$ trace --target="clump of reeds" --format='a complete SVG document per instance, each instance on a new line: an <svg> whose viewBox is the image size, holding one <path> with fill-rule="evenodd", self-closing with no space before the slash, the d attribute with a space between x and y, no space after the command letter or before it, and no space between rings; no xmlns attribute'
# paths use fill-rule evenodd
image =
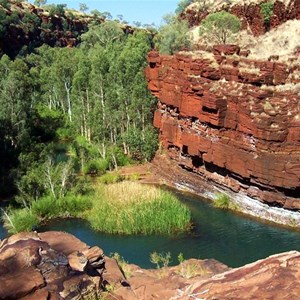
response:
<svg viewBox="0 0 300 300"><path fill-rule="evenodd" d="M98 186L93 202L93 208L88 214L87 218L94 229L108 233L119 234L172 234L177 232L181 232L189 230L191 223L191 214L187 207L180 202L173 194L160 188L141 184L137 182L130 182L127 181L109 185Z"/></svg>
<svg viewBox="0 0 300 300"><path fill-rule="evenodd" d="M232 201L228 195L224 193L217 193L214 197L213 202L213 206L219 208L227 210L227 209L234 210L238 210L238 206L234 203Z"/></svg>

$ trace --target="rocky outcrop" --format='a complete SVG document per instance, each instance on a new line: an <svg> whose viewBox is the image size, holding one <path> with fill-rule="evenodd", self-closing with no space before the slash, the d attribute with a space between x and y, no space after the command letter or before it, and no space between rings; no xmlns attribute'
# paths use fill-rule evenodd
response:
<svg viewBox="0 0 300 300"><path fill-rule="evenodd" d="M73 236L62 232L48 232L44 233L20 233L0 242L0 299L44 300L49 299L81 299L146 300L159 299L164 300L187 299L284 299L296 299L300 293L300 288L298 282L300 278L300 253L295 251L279 254L236 269L231 269L215 260L211 259L205 260L189 259L176 266L145 270L137 266L122 262L122 270L116 260L104 256L102 251L98 246L90 247Z"/></svg>
<svg viewBox="0 0 300 300"><path fill-rule="evenodd" d="M69 234L60 232L48 232L46 233L24 233L18 234L3 240L0 245L0 299L37 299L41 300L45 299L96 299L100 292L105 270L105 261L103 251L98 247L90 247L73 236Z"/></svg>
<svg viewBox="0 0 300 300"><path fill-rule="evenodd" d="M0 12L1 16L0 23L0 55L5 54L13 58L20 53L23 54L30 53L35 48L46 44L52 47L73 47L79 44L81 40L80 36L88 30L88 25L92 23L100 24L106 20L101 17L83 14L62 9L61 13L51 12L35 6L27 2L21 2L9 0L6 5L0 3ZM125 33L132 34L135 29L128 25L124 24L119 25Z"/></svg>
<svg viewBox="0 0 300 300"><path fill-rule="evenodd" d="M300 147L300 119L299 98L300 88L299 65L292 60L287 63L276 62L276 57L270 57L269 61L258 61L249 59L235 46L220 46L214 47L213 53L203 52L181 52L173 56L164 56L154 52L150 53L148 59L149 65L146 70L150 90L159 100L153 123L160 130L160 140L164 148L168 150L168 155L184 168L218 184L235 192L241 192L249 196L274 205L291 209L300 209L300 165L299 161Z"/></svg>
<svg viewBox="0 0 300 300"><path fill-rule="evenodd" d="M192 299L279 299L289 299L294 300L299 299L300 291L300 285L298 284L300 255L299 252L292 251L286 253L275 255L268 258L215 276L207 280L203 280L189 286L179 298L172 298L175 299L189 300Z"/></svg>
<svg viewBox="0 0 300 300"><path fill-rule="evenodd" d="M123 262L122 270L116 260L105 256L102 250L98 246L90 247L72 235L62 232L51 231L43 233L20 233L3 240L0 244L0 299L24 299L28 300L65 299L99 299L102 295L105 299L124 300L168 299L175 294L177 289L186 286L191 282L195 282L199 279L209 278L216 274L229 270L227 266L212 259L208 260L187 260L179 266L155 270L144 270L135 265L130 265Z"/></svg>
<svg viewBox="0 0 300 300"><path fill-rule="evenodd" d="M0 46L1 52L8 55L12 58L16 56L22 50L24 53L32 51L36 47L46 44L51 46L66 47L72 47L78 44L80 34L87 31L88 25L92 19L91 17L80 17L52 14L29 3L21 2L8 1L7 5L0 5L1 21L1 33ZM102 22L103 18L97 21Z"/></svg>
<svg viewBox="0 0 300 300"><path fill-rule="evenodd" d="M266 22L261 7L261 3L273 3L270 1L251 1L246 3L241 1L231 4L230 1L219 1L218 5L213 4L205 10L197 9L193 6L187 8L185 12L182 13L181 18L187 20L191 27L199 25L201 22L209 13L223 10L227 11L236 16L241 20L242 29L246 29L251 31L253 35L257 36L265 33L265 32L278 26L289 20L300 19L300 0L289 0L287 6L285 2L276 0L271 10L269 21Z"/></svg>

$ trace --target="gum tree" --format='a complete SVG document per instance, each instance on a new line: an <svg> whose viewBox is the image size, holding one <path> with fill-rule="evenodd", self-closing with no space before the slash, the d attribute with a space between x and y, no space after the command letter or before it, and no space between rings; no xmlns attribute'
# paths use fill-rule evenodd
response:
<svg viewBox="0 0 300 300"><path fill-rule="evenodd" d="M206 40L211 43L216 43L225 44L229 42L233 39L235 33L236 33L240 30L241 26L240 20L235 16L225 11L220 11L222 12L218 12L208 15L202 22L199 31L200 36Z"/></svg>
<svg viewBox="0 0 300 300"><path fill-rule="evenodd" d="M189 49L191 46L191 41L189 35L189 30L187 22L183 20L178 20L175 16L171 15L164 16L165 25L161 26L155 38L155 42L157 47L161 53L168 54L172 54L183 49Z"/></svg>

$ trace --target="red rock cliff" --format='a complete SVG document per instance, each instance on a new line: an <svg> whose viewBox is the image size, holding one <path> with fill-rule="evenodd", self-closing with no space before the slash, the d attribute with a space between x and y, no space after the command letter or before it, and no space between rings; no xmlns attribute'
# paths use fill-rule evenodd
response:
<svg viewBox="0 0 300 300"><path fill-rule="evenodd" d="M156 52L151 52L148 57L149 65L146 70L150 90L159 100L153 124L160 129L160 141L171 157L177 161L180 166L197 173L202 177L227 187L237 192L241 191L254 198L290 209L300 209L300 109L299 100L300 86L299 65L291 61L287 64L271 61L257 61L236 55L223 55L239 53L238 47L233 46L221 47L214 47L214 54L205 52L179 53L174 56L160 55Z"/></svg>
<svg viewBox="0 0 300 300"><path fill-rule="evenodd" d="M224 1L223 5L218 5L215 7L211 7L209 11L218 11L225 10L238 17L241 21L243 29L250 29L254 35L260 35L265 33L265 32L282 24L288 20L300 19L300 0L291 0L287 5L282 1L276 0L273 6L269 22L265 23L263 13L261 7L261 3L268 3L268 1L262 1L260 0L255 2L230 4L230 1ZM187 20L190 27L194 26L199 25L204 18L208 15L208 12L206 11L197 10L192 8L187 8L187 10L181 14L180 18Z"/></svg>

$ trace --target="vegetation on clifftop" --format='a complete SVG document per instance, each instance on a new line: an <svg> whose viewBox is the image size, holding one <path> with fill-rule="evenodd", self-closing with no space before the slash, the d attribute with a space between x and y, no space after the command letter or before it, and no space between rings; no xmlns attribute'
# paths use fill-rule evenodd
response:
<svg viewBox="0 0 300 300"><path fill-rule="evenodd" d="M158 32L155 37L156 46L160 53L167 54L173 54L181 50L189 50L191 47L191 39L189 35L189 30L187 22L183 20L179 20L176 16L168 15L164 17L165 25L161 26Z"/></svg>
<svg viewBox="0 0 300 300"><path fill-rule="evenodd" d="M210 43L225 44L232 42L234 38L234 34L238 32L241 27L241 23L239 18L225 11L221 11L208 15L202 22L199 31L200 36Z"/></svg>

